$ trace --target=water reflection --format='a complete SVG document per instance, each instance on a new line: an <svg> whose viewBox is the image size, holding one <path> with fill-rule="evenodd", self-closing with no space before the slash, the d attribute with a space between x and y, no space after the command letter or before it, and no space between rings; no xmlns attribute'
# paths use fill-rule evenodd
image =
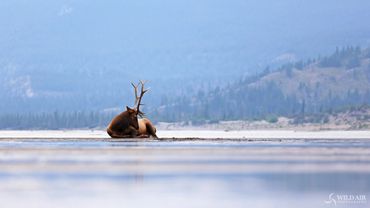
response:
<svg viewBox="0 0 370 208"><path fill-rule="evenodd" d="M157 141L149 140L62 139L0 139L0 193L2 205L6 207L66 207L70 206L89 207L214 207L340 207L368 207L370 202L339 201L336 195L363 195L370 198L370 140L364 139L328 140L288 139L284 140L252 139L240 140L226 139L222 140L208 139L197 140L191 139ZM324 202L336 198L336 205Z"/></svg>

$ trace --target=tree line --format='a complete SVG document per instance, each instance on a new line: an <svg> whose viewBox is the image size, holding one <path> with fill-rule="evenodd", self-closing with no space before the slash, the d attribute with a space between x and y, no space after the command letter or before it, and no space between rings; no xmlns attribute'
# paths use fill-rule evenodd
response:
<svg viewBox="0 0 370 208"><path fill-rule="evenodd" d="M65 129L73 129L90 128L88 129L106 127L115 114L96 111L86 112L81 111L69 112L60 112L56 111L54 112L33 113L13 114L6 114L0 115L0 129Z"/></svg>

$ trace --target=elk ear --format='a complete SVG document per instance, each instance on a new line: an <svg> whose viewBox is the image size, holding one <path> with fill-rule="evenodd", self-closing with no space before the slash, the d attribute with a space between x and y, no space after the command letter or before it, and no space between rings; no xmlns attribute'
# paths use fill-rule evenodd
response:
<svg viewBox="0 0 370 208"><path fill-rule="evenodd" d="M132 111L132 109L130 107L126 106L126 110L128 111Z"/></svg>

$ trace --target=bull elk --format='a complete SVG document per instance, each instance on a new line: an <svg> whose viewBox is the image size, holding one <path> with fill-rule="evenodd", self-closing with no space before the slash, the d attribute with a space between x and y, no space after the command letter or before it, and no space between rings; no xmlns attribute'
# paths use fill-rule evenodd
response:
<svg viewBox="0 0 370 208"><path fill-rule="evenodd" d="M140 106L142 105L141 101L144 95L149 89L144 89L145 82L141 81L136 85L131 83L134 89L135 97L135 101L134 108L129 108L131 107L126 106L126 111L125 111L114 117L108 126L107 133L113 138L147 138L151 136L155 138L158 138L156 134L156 129L149 119L143 118L138 119L138 117L143 117L144 113L140 111ZM141 87L140 95L138 97L138 88L140 84Z"/></svg>

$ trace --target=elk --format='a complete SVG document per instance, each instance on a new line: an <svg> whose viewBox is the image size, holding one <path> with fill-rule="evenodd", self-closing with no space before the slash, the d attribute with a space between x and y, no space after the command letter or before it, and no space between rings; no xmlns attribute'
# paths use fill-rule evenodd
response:
<svg viewBox="0 0 370 208"><path fill-rule="evenodd" d="M146 118L142 118L138 120L139 126L139 135L144 138L149 138L151 136L155 138L158 138L156 134L156 129L149 119Z"/></svg>
<svg viewBox="0 0 370 208"><path fill-rule="evenodd" d="M126 106L126 110L118 115L112 119L111 123L108 125L107 132L112 138L147 138L151 136L158 138L156 135L156 130L152 123L151 123L149 119L144 118L138 119L138 116L143 118L144 113L140 111L141 102L142 98L149 89L144 89L145 82L141 81L136 85L131 83L134 89L135 97L135 101L134 108L129 108L131 107ZM139 97L137 91L140 84L142 86Z"/></svg>

